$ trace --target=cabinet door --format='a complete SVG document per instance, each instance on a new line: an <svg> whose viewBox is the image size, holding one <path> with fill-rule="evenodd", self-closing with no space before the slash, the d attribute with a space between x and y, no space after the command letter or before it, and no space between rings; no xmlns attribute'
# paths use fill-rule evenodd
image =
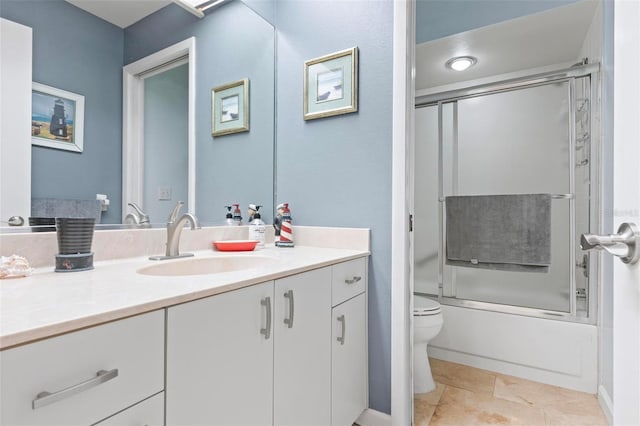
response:
<svg viewBox="0 0 640 426"><path fill-rule="evenodd" d="M167 354L166 413L167 425L270 425L272 421L273 377L273 337L268 314L273 306L273 282L268 282L177 306L168 309L167 328Z"/></svg>
<svg viewBox="0 0 640 426"><path fill-rule="evenodd" d="M350 426L367 407L367 367L366 314L366 292L335 307L332 311L333 330L332 343L332 418L331 425L336 426Z"/></svg>
<svg viewBox="0 0 640 426"><path fill-rule="evenodd" d="M275 299L274 332L275 336L274 363L274 424L279 426L294 425L318 425L325 426L330 423L330 380L331 330L328 325L331 319L331 294L330 290L331 274L330 267L316 270L275 281Z"/></svg>
<svg viewBox="0 0 640 426"><path fill-rule="evenodd" d="M145 400L127 409L96 424L96 426L164 426L164 393L161 392L152 397Z"/></svg>

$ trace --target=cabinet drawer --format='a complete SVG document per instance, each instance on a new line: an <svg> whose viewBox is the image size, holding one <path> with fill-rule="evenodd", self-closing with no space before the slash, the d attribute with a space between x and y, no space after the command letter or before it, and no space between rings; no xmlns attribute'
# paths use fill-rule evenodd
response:
<svg viewBox="0 0 640 426"><path fill-rule="evenodd" d="M367 276L366 277L367 258L361 258L337 264L332 266L332 306L335 306L365 291L366 282Z"/></svg>
<svg viewBox="0 0 640 426"><path fill-rule="evenodd" d="M163 426L164 424L164 391L152 397L137 404L95 425L96 426Z"/></svg>
<svg viewBox="0 0 640 426"><path fill-rule="evenodd" d="M164 310L150 313L86 329L0 352L0 405L1 409L0 424L15 425L85 425L94 423L163 390L164 358ZM50 393L49 397L37 396L45 391ZM106 376L97 377L99 371L107 372Z"/></svg>

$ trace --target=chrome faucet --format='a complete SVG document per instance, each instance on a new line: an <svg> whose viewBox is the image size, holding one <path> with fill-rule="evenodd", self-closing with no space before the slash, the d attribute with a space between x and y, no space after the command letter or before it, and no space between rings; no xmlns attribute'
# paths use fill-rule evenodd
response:
<svg viewBox="0 0 640 426"><path fill-rule="evenodd" d="M178 215L185 202L179 201L174 208L169 216L167 223L167 233L166 252L165 256L153 256L149 258L152 260L162 260L193 256L192 253L179 254L179 243L182 230L184 228L185 222L189 221L192 230L199 229L201 228L198 220L192 213L185 213L178 219Z"/></svg>
<svg viewBox="0 0 640 426"><path fill-rule="evenodd" d="M148 215L142 211L142 209L135 203L131 202L127 204L132 207L135 211L135 212L127 214L124 219L124 224L132 224L136 225L140 227L150 227L150 220Z"/></svg>

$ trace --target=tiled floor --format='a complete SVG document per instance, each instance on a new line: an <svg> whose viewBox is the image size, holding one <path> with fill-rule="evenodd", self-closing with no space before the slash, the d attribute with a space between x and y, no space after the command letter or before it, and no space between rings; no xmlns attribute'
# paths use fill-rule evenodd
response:
<svg viewBox="0 0 640 426"><path fill-rule="evenodd" d="M414 420L415 426L453 425L458 426L500 425L553 426L606 426L607 422L595 395L570 390L462 365L431 358L430 360L433 376L438 386L433 392L414 395Z"/></svg>

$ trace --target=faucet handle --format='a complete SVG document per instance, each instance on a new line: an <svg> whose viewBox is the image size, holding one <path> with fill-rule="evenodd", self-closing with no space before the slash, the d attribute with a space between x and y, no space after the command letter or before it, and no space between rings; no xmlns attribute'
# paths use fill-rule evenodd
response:
<svg viewBox="0 0 640 426"><path fill-rule="evenodd" d="M173 209L168 218L168 223L173 223L176 221L181 209L184 204L184 202L182 201L178 201L176 205Z"/></svg>

